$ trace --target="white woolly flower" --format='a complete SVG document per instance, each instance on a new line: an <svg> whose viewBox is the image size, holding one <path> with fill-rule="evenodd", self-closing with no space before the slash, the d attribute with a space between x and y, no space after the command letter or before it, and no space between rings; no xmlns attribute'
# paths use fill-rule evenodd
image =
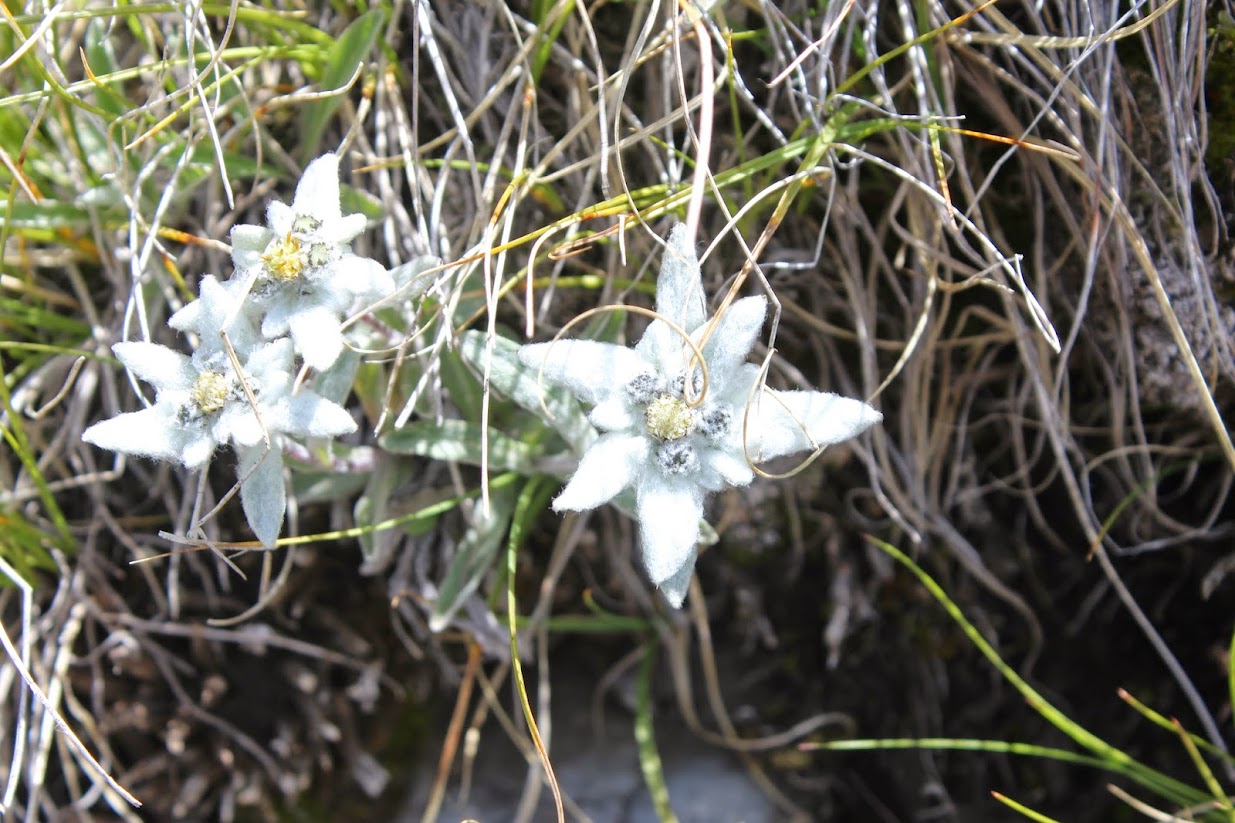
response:
<svg viewBox="0 0 1235 823"><path fill-rule="evenodd" d="M349 243L366 227L364 214L341 214L337 155L326 154L310 163L296 189L291 207L273 200L267 208L267 227L241 224L232 228L233 260L236 272L233 278L246 292L251 288L263 336L270 340L289 334L306 364L319 372L330 367L343 349L341 321L345 316L393 292L394 283L386 269L374 260L352 254Z"/></svg>
<svg viewBox="0 0 1235 823"><path fill-rule="evenodd" d="M261 340L251 316L242 310L243 295L238 295L231 286L232 280L222 284L212 275L205 275L199 285L199 298L189 303L173 314L168 321L168 327L197 337L197 353L201 355L224 351L223 337L220 333L226 322L228 339L240 358L244 359Z"/></svg>
<svg viewBox="0 0 1235 823"><path fill-rule="evenodd" d="M755 463L852 439L883 418L880 412L861 401L823 392L763 390L748 403L760 374L758 366L745 362L763 325L767 300L760 295L736 301L709 328L698 260L681 224L672 230L657 284L656 318L633 349L594 341L572 340L526 345L519 350L521 362L542 371L545 379L566 388L582 401L594 406L588 417L603 433L582 456L578 469L553 504L555 510L584 510L603 505L628 488L634 489L645 569L673 606L681 606L693 571L704 501L708 493L749 484L754 475L746 454ZM697 365L687 388L686 371L694 353L670 323L687 332L702 351L707 370L706 387Z"/></svg>
<svg viewBox="0 0 1235 823"><path fill-rule="evenodd" d="M254 346L242 365L244 380L256 401L256 414L226 350L205 346L190 357L157 344L142 342L115 343L111 349L119 360L139 378L155 387L157 401L150 407L96 423L83 432L83 440L102 448L150 458L178 461L191 470L204 467L218 447L231 444L237 453L242 505L251 528L263 545L273 546L281 529L285 506L281 435L333 437L356 430L355 422L344 408L308 390L292 394L293 350L287 338ZM263 425L272 442L267 453Z"/></svg>

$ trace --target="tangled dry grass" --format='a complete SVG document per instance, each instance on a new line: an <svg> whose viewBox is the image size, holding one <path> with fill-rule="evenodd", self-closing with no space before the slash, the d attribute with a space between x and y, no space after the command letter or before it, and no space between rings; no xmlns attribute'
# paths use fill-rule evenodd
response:
<svg viewBox="0 0 1235 823"><path fill-rule="evenodd" d="M5 451L0 451L4 558L36 585L4 591L11 660L0 675L6 751L13 753L3 803L20 820L50 820L72 808L136 819L269 819L310 797L333 819L372 819L396 794L413 752L443 751L440 791L465 726L531 743L496 698L510 670L499 563L444 621L432 609L475 510L465 502L424 530L400 529L326 542L223 562L217 553L175 551L199 496L211 507L229 491L167 466L117 459L80 443L86 424L135 405L126 377L99 355L118 338L178 343L162 327L202 274L228 271L227 229L254 217L316 153L340 147L357 199L378 221L357 248L394 266L427 253L448 261L433 290L436 309L414 329L390 329L391 354L371 358L351 474L388 473L387 518L481 489L483 477L465 463L364 451L407 409L426 420L460 415L455 334L465 326L516 339L550 336L582 310L646 298L658 241L674 214L696 224L712 295L744 277L779 307L767 337L772 383L867 397L885 413L883 427L789 479L729 493L713 504L718 543L705 552L687 613L665 614L639 576L630 523L609 510L566 522L544 515L516 571L524 658L538 667L537 715L548 715L554 650L595 642L614 668L594 674L605 685L657 648L675 706L702 737L735 750L788 818L995 819L987 792L999 787L1065 819L1098 819L1117 804L1090 773L933 752L776 757L811 736L1049 738L905 578L859 536L869 532L914 554L1019 669L1059 692L1080 717L1182 770L1123 716L1111 686L1140 685L1158 708L1223 750L1231 732L1225 673L1231 580L1232 376L1231 157L1206 151L1232 107L1212 72L1231 70L1232 34L1224 4L1165 2L734 2L692 11L671 3L395 2L357 70L331 74L330 44L358 14L323 4L285 17L247 7L78 12L30 7L5 31L14 56L0 64L2 155L9 185L2 280ZM362 484L300 482L290 533L321 534L366 522L354 505ZM550 617L583 613L585 598L640 627L595 641L555 629ZM207 528L214 541L244 540L242 521L226 506ZM147 804L134 813L84 755ZM533 765L519 819L531 819L542 776ZM456 706L443 746L428 713ZM71 746L43 706L44 697L82 741ZM43 696L35 700L12 661L20 659Z"/></svg>

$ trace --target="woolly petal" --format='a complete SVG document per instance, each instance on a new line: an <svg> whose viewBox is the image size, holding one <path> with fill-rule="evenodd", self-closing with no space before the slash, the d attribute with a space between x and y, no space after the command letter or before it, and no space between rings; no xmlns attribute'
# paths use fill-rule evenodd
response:
<svg viewBox="0 0 1235 823"><path fill-rule="evenodd" d="M654 320L649 325L641 338L635 346L634 351L641 357L654 366L655 371L664 374L677 374L682 372L688 359L687 348L680 334L667 324L659 320Z"/></svg>
<svg viewBox="0 0 1235 823"><path fill-rule="evenodd" d="M316 233L316 239L329 244L346 244L363 232L367 225L367 218L362 214L356 213L335 218L322 224ZM338 203L337 194L334 202Z"/></svg>
<svg viewBox="0 0 1235 823"><path fill-rule="evenodd" d="M339 319L336 314L321 306L309 306L290 315L288 319L291 337L297 349L307 365L317 371L323 371L329 368L337 359L343 348L343 342Z"/></svg>
<svg viewBox="0 0 1235 823"><path fill-rule="evenodd" d="M261 269L265 266L261 256L274 238L275 234L265 227L247 224L239 224L232 227L230 236L232 243L232 257L234 266L237 271L246 271L250 269Z"/></svg>
<svg viewBox="0 0 1235 823"><path fill-rule="evenodd" d="M647 439L641 436L618 434L607 434L601 436L584 454L578 468L565 488L552 504L554 511L571 510L580 511L597 507L606 503L638 479L641 471L646 471L650 447Z"/></svg>
<svg viewBox="0 0 1235 823"><path fill-rule="evenodd" d="M693 245L688 241L685 224L677 224L671 230L657 282L656 299L656 312L661 316L650 324L634 349L657 366L663 371L672 374L681 372L685 365L683 349L687 349L681 333L673 328L670 323L676 324L686 335L693 332L706 321L706 305L702 288L700 267Z"/></svg>
<svg viewBox="0 0 1235 823"><path fill-rule="evenodd" d="M749 449L752 460L759 462L844 441L857 436L883 419L881 413L862 401L830 393L802 391L782 392L767 390L754 401L750 410Z"/></svg>
<svg viewBox="0 0 1235 823"><path fill-rule="evenodd" d="M666 600L673 608L681 608L687 593L693 575L695 563L695 557L693 552L688 562L684 564L678 572L658 585Z"/></svg>
<svg viewBox="0 0 1235 823"><path fill-rule="evenodd" d="M292 292L292 309L296 310L309 304L325 307L340 317L354 305L359 294L368 287L368 267L359 270L350 261L368 259L345 255L320 268L310 270L311 276L299 293Z"/></svg>
<svg viewBox="0 0 1235 823"><path fill-rule="evenodd" d="M223 346L220 334L224 321L228 323L226 330L234 348L242 358L256 342L256 335L235 294L211 275L205 275L199 286L200 297L175 312L167 322L170 327L179 331L195 334L200 338L202 347L211 350L221 350Z"/></svg>
<svg viewBox="0 0 1235 823"><path fill-rule="evenodd" d="M370 258L355 255L345 254L333 266L334 272L333 276L340 279L347 284L347 288L361 303L361 308L393 293L395 288L394 280L385 267Z"/></svg>
<svg viewBox="0 0 1235 823"><path fill-rule="evenodd" d="M718 482L708 486L714 491L718 491L727 486L742 487L750 484L754 477L753 471L740 450L736 452L716 449L702 450L701 457L706 472L711 472Z"/></svg>
<svg viewBox="0 0 1235 823"><path fill-rule="evenodd" d="M254 342L260 342L259 330L266 308L263 301L259 299L260 289L254 289L264 271L260 266L244 269L237 266L232 276L221 284L232 302L240 305L240 312L245 318L244 322L254 336ZM229 334L234 336L234 331L229 330Z"/></svg>
<svg viewBox="0 0 1235 823"><path fill-rule="evenodd" d="M706 302L702 287L700 266L692 241L688 238L685 224L679 223L671 229L657 282L656 297L656 312L682 327L688 332L692 332L706 320Z"/></svg>
<svg viewBox="0 0 1235 823"><path fill-rule="evenodd" d="M250 527L264 547L273 548L281 531L286 505L286 493L284 480L282 455L277 447L267 452L264 446L238 448L237 476L241 481L240 496L243 510Z"/></svg>
<svg viewBox="0 0 1235 823"><path fill-rule="evenodd" d="M151 407L98 422L86 429L82 435L83 441L108 450L162 460L181 460L181 452L186 440L185 432L175 421L175 409L168 404L158 404Z"/></svg>
<svg viewBox="0 0 1235 823"><path fill-rule="evenodd" d="M341 219L339 183L339 159L334 153L327 153L312 161L306 168L296 190L292 205L292 211L297 215L309 215L324 224Z"/></svg>
<svg viewBox="0 0 1235 823"><path fill-rule="evenodd" d="M218 291L221 287L214 275L205 275L199 285L200 297L187 304L170 316L168 326L179 331L201 335L205 332L213 331L216 337L221 327L221 322L226 316L230 305L220 305ZM224 300L231 304L228 296L224 294Z"/></svg>
<svg viewBox="0 0 1235 823"><path fill-rule="evenodd" d="M363 258L369 260L370 270L367 297L371 302L393 295L396 290L396 285L393 275L384 266L369 258ZM413 294L410 289L407 298L412 299L418 297L432 284L432 280L428 275L422 278L424 285L419 294Z"/></svg>
<svg viewBox="0 0 1235 823"><path fill-rule="evenodd" d="M184 432L185 444L181 450L180 458L182 463L191 470L202 468L212 456L218 444L210 435L203 430L196 429Z"/></svg>
<svg viewBox="0 0 1235 823"><path fill-rule="evenodd" d="M212 437L220 444L232 442L241 447L250 447L264 442L265 436L262 425L264 421L269 431L270 423L266 418L267 414L263 413L263 420L259 421L246 400L240 400L228 404L217 415L211 428Z"/></svg>
<svg viewBox="0 0 1235 823"><path fill-rule="evenodd" d="M298 309L296 302L281 294L271 301L261 322L261 334L269 340L277 339L288 333L291 315Z"/></svg>
<svg viewBox="0 0 1235 823"><path fill-rule="evenodd" d="M285 379L290 382L294 355L292 341L285 337L254 348L244 365L245 371L257 379L264 389L281 379Z"/></svg>
<svg viewBox="0 0 1235 823"><path fill-rule="evenodd" d="M333 269L328 272L326 277L317 280L311 293L301 297L299 305L302 309L311 306L320 307L329 311L337 318L343 318L358 302L358 293L352 289L365 287L365 283L347 280Z"/></svg>
<svg viewBox="0 0 1235 823"><path fill-rule="evenodd" d="M732 373L747 359L762 328L766 314L767 302L763 296L752 296L734 302L719 319L712 335L704 349L711 381L717 391L724 391Z"/></svg>
<svg viewBox="0 0 1235 823"><path fill-rule="evenodd" d="M120 342L112 345L112 351L117 358L140 379L154 386L159 390L172 389L188 390L194 383L199 375L192 366L189 357L161 345L144 342Z"/></svg>
<svg viewBox="0 0 1235 823"><path fill-rule="evenodd" d="M295 212L291 206L274 199L267 205L267 224L275 236L283 237L290 232L295 218Z"/></svg>
<svg viewBox="0 0 1235 823"><path fill-rule="evenodd" d="M735 432L740 436L743 417L748 402L752 401L752 389L760 378L761 370L760 366L753 363L741 363L726 375L720 383L709 387L709 397L714 397L716 402L730 407L734 415Z"/></svg>
<svg viewBox="0 0 1235 823"><path fill-rule="evenodd" d="M598 428L604 431L623 431L633 429L640 421L640 417L632 411L630 405L621 393L614 393L596 405L587 417Z"/></svg>
<svg viewBox="0 0 1235 823"><path fill-rule="evenodd" d="M613 392L619 390L635 376L655 370L647 361L633 350L611 344L587 340L561 340L551 343L528 344L519 349L519 359L530 368L542 369L546 381L563 386L583 402L590 404L596 404Z"/></svg>
<svg viewBox="0 0 1235 823"><path fill-rule="evenodd" d="M637 491L637 513L640 525L644 566L652 582L659 586L681 574L686 566L693 566L703 508L704 491L694 483L677 478L668 478L656 471L648 471L640 480Z"/></svg>
<svg viewBox="0 0 1235 823"><path fill-rule="evenodd" d="M279 410L271 424L277 430L300 436L315 437L335 437L355 431L357 427L354 420L343 407L322 397L311 391L303 391L279 406Z"/></svg>

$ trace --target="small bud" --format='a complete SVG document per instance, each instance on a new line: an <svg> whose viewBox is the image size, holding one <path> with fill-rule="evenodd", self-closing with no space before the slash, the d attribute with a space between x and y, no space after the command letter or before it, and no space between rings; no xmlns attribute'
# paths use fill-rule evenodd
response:
<svg viewBox="0 0 1235 823"><path fill-rule="evenodd" d="M699 464L698 458L693 448L687 443L679 441L664 443L657 452L657 461L661 470L667 474L676 475L682 475L691 472L697 468Z"/></svg>
<svg viewBox="0 0 1235 823"><path fill-rule="evenodd" d="M306 258L310 267L318 267L326 265L332 258L332 252L330 246L325 243L312 243L308 248Z"/></svg>
<svg viewBox="0 0 1235 823"><path fill-rule="evenodd" d="M729 410L721 407L707 409L701 416L699 428L700 432L709 439L716 441L722 440L729 432L732 416Z"/></svg>
<svg viewBox="0 0 1235 823"><path fill-rule="evenodd" d="M291 228L292 232L303 235L315 232L321 225L321 221L310 215L304 214L299 214L294 218Z"/></svg>
<svg viewBox="0 0 1235 823"><path fill-rule="evenodd" d="M629 381L624 389L634 402L640 405L646 405L652 401L662 389L661 382L654 373L642 373Z"/></svg>

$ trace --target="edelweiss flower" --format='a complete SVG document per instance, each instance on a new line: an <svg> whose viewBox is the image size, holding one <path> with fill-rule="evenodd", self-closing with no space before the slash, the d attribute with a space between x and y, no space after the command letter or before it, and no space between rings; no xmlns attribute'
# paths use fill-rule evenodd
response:
<svg viewBox="0 0 1235 823"><path fill-rule="evenodd" d="M374 260L352 254L349 244L366 226L363 214L341 214L337 156L328 153L310 163L297 187L292 206L273 200L267 208L267 227L239 224L232 229L234 280L246 291L252 288L252 297L262 312L261 334L271 340L289 333L305 363L319 372L331 366L343 348L341 317L393 292L394 284L386 270Z"/></svg>
<svg viewBox="0 0 1235 823"><path fill-rule="evenodd" d="M251 316L242 310L243 295L239 295L212 275L205 275L199 285L199 298L189 303L173 314L168 321L169 327L185 333L197 335L197 352L208 354L224 351L223 339L220 333L226 321L228 339L240 358L244 359L260 339Z"/></svg>
<svg viewBox="0 0 1235 823"><path fill-rule="evenodd" d="M605 504L627 488L634 488L645 569L673 606L681 606L693 570L704 501L708 493L749 484L754 475L746 454L755 463L832 444L854 437L882 419L880 412L860 401L822 392L765 390L752 399L760 369L746 360L762 327L766 312L766 298L759 296L737 300L712 325L707 318L698 260L681 224L672 230L657 284L656 318L633 349L587 340L568 340L522 346L519 359L594 407L588 417L603 433L581 458L579 467L553 505L555 510L585 510ZM687 388L686 374L694 353L670 323L687 332L702 352L708 380L696 363Z"/></svg>
<svg viewBox="0 0 1235 823"><path fill-rule="evenodd" d="M218 447L232 443L237 453L242 505L252 529L264 545L273 546L281 528L285 505L281 434L328 438L355 431L355 423L346 410L308 390L292 394L293 354L291 340L285 339L255 346L242 365L244 378L256 401L258 420L226 350L204 347L191 357L156 344L141 342L116 343L111 347L117 358L138 377L156 388L156 402L151 407L96 423L83 432L83 440L101 448L159 459L174 459L190 469L203 468ZM269 454L264 444L263 423L272 440Z"/></svg>

